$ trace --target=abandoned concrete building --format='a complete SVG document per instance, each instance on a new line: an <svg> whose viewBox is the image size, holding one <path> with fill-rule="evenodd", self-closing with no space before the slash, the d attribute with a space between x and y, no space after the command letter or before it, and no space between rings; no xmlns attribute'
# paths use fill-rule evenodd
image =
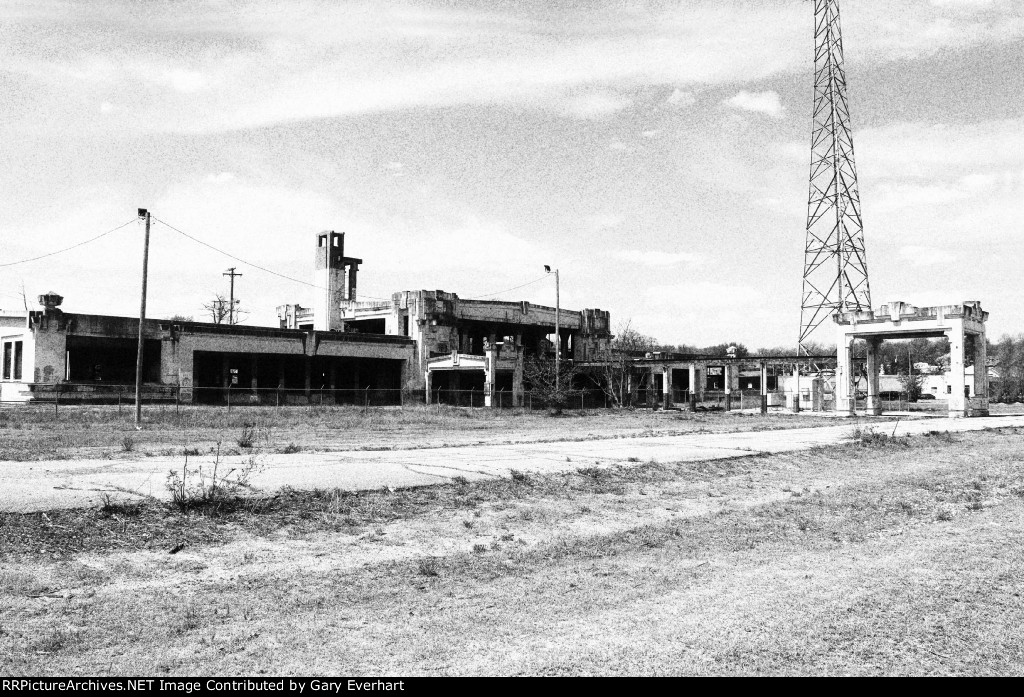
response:
<svg viewBox="0 0 1024 697"><path fill-rule="evenodd" d="M313 403L397 404L409 399L489 406L523 406L526 360L558 355L581 369L582 377L594 391L609 383L607 368L624 357L613 354L609 312L598 309L570 310L520 302L469 299L441 290L409 290L393 293L389 299L358 299L357 275L362 259L344 256L344 232L324 231L315 237L314 279L317 292L312 309L295 304L278 306L279 327L265 327L148 319L141 325L144 342L142 372L147 394L171 396L180 402ZM726 409L755 406L758 395L762 412L772 405L801 410L881 413L878 349L882 340L945 336L951 341L950 372L944 379L951 416L981 415L988 412L988 377L985 370L972 374L970 364L986 365L985 322L988 316L975 301L956 305L919 308L894 302L873 311L834 314L839 356L718 356L657 353L626 357L623 404L696 409L698 403L713 398ZM139 321L135 318L63 312L61 296L51 292L40 297L41 311L0 313L0 345L3 351L0 402L50 399L55 390L64 400L99 398L134 384ZM866 342L866 360L854 361L853 344Z"/></svg>
<svg viewBox="0 0 1024 697"><path fill-rule="evenodd" d="M309 400L314 392L325 403L363 400L356 392L388 393L384 401L397 404L404 389L424 394L428 387L447 391L480 390L488 402L501 392L523 394L522 362L532 355L554 356L556 309L522 302L463 300L453 293L422 290L396 292L389 301L357 301L357 271L362 260L344 256L344 233L329 231L316 235L314 275L318 292L312 310L293 304L278 307L278 328L148 319L143 324L144 350L143 379L151 393L162 387L174 389L175 400L220 402L232 398L253 402ZM39 298L43 309L9 317L0 324L0 338L5 352L0 401L16 401L44 397L57 387L66 399L87 398L110 386L133 384L139 321L135 318L62 312L62 297L52 292ZM558 341L564 358L588 359L606 352L610 337L608 311L594 310L558 310Z"/></svg>

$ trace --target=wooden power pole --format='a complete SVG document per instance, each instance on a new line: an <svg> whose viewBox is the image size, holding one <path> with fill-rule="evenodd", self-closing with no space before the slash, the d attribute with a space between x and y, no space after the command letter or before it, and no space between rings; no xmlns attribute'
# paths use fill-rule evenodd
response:
<svg viewBox="0 0 1024 697"><path fill-rule="evenodd" d="M151 216L147 209L139 208L138 213L139 217L145 219L145 230L142 275L141 297L138 336L136 368L135 401L135 424L137 429L141 429L141 395L143 368L143 353L144 341L143 332L146 308L148 269L148 257L151 221Z"/></svg>
<svg viewBox="0 0 1024 697"><path fill-rule="evenodd" d="M230 267L227 272L226 272L221 275L230 277L229 323L231 325L235 324L235 309L234 288L234 279L243 275L243 274L235 272L236 267Z"/></svg>

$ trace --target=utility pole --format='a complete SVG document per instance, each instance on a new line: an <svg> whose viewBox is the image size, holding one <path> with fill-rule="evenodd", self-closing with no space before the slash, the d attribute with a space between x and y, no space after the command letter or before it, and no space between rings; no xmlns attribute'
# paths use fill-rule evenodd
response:
<svg viewBox="0 0 1024 697"><path fill-rule="evenodd" d="M234 272L236 267L230 267L228 271L221 275L230 277L230 294L229 317L229 324L231 325L235 324L235 309L234 288L234 280L236 276L239 277L244 274Z"/></svg>
<svg viewBox="0 0 1024 697"><path fill-rule="evenodd" d="M554 271L556 283L556 302L555 325L555 356L556 380L555 380L556 394L560 389L560 352L561 348L560 329L560 292L559 271L556 267ZM551 266L545 265L545 271L551 274Z"/></svg>
<svg viewBox="0 0 1024 697"><path fill-rule="evenodd" d="M135 423L136 429L141 429L141 397L144 341L143 334L143 328L146 311L146 306L148 271L148 259L151 219L148 209L138 208L138 216L145 219L145 230L143 258L141 296L138 337L136 368L135 401Z"/></svg>

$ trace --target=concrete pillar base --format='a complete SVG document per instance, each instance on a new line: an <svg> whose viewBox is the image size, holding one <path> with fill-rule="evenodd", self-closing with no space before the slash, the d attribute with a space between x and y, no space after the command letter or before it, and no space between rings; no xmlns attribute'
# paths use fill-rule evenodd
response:
<svg viewBox="0 0 1024 697"><path fill-rule="evenodd" d="M760 413L762 414L766 414L768 410L768 398L766 394L761 394Z"/></svg>
<svg viewBox="0 0 1024 697"><path fill-rule="evenodd" d="M855 399L851 397L838 397L835 399L836 407L836 412L841 413L847 413L851 415L855 415Z"/></svg>
<svg viewBox="0 0 1024 697"><path fill-rule="evenodd" d="M697 410L697 398L696 394L691 394L689 400L689 405L690 411L695 413Z"/></svg>
<svg viewBox="0 0 1024 697"><path fill-rule="evenodd" d="M870 415L882 415L882 406L880 396L868 396L867 401L867 413Z"/></svg>
<svg viewBox="0 0 1024 697"><path fill-rule="evenodd" d="M724 398L724 411L731 411L731 393L726 392Z"/></svg>

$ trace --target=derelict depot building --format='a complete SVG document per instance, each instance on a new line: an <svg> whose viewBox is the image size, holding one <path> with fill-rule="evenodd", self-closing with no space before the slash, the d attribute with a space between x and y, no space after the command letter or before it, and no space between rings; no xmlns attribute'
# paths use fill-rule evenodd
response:
<svg viewBox="0 0 1024 697"><path fill-rule="evenodd" d="M357 299L357 272L362 260L344 255L344 234L331 231L317 234L314 271L318 292L312 310L291 304L278 307L278 328L150 319L143 321L144 355L142 373L148 394L174 390L174 398L186 402L221 402L231 393L251 403L307 402L315 391L319 400L329 403L356 401L356 392L389 393L396 404L402 388L422 394L431 389L483 391L487 395L501 391L523 393L522 360L534 354L553 355L555 309L523 302L464 300L452 292L419 290L395 293L390 300L362 302ZM57 388L65 399L97 397L112 386L134 384L139 319L65 312L60 307L64 298L52 293L40 297L41 310L0 318L0 342L5 352L0 401L23 401L46 398ZM608 312L562 310L559 317L562 357L586 359L604 354L610 340Z"/></svg>
<svg viewBox="0 0 1024 697"><path fill-rule="evenodd" d="M232 399L252 403L310 403L315 398L322 403L401 403L403 390L429 400L460 401L459 396L478 391L485 406L523 406L525 360L535 356L554 357L555 308L518 302L465 299L443 290L401 291L384 300L359 301L356 278L362 260L344 255L344 233L329 231L316 235L314 274L318 291L312 308L286 304L278 307L278 328L148 319L141 325L144 341L143 379L147 395L164 394L184 402L221 402ZM983 370L967 379L964 361L969 338L975 364L985 365L985 313L976 301L953 306L917 308L898 302L875 311L834 315L841 352L822 367L820 357L721 357L656 354L631 358L627 404L695 407L710 392L720 392L728 410L731 395L753 387L761 393L762 410L786 397L791 409L855 411L860 377L867 379L865 409L880 413L877 350L881 339L948 336L953 350L949 409L951 415L980 415L988 412L988 384ZM135 318L63 312L61 295L40 295L41 311L0 314L0 343L3 349L0 402L49 399L56 390L66 399L94 399L134 383L139 321ZM559 354L599 378L610 357L610 316L606 310L559 311ZM858 376L850 349L856 339L868 342L864 376ZM822 368L838 370L834 393L822 378Z"/></svg>

